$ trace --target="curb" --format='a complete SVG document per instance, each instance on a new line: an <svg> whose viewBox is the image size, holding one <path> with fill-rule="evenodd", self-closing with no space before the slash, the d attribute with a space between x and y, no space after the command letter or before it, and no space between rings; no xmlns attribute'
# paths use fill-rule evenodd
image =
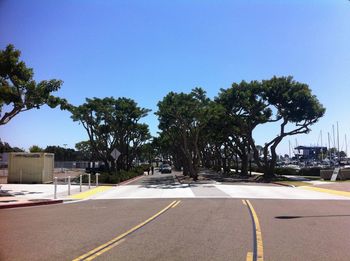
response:
<svg viewBox="0 0 350 261"><path fill-rule="evenodd" d="M49 200L51 201L47 201L31 202L19 203L4 205L0 205L0 209L16 208L23 207L36 206L45 205L49 205L63 203L63 200Z"/></svg>
<svg viewBox="0 0 350 261"><path fill-rule="evenodd" d="M274 184L282 186L290 187L295 188L295 187L296 186L287 184L276 182L272 182L272 184Z"/></svg>
<svg viewBox="0 0 350 261"><path fill-rule="evenodd" d="M144 175L140 175L140 176L135 177L128 180L126 180L122 182L116 184L115 186L118 186L123 185L127 183L129 183L133 181L141 178L145 176Z"/></svg>

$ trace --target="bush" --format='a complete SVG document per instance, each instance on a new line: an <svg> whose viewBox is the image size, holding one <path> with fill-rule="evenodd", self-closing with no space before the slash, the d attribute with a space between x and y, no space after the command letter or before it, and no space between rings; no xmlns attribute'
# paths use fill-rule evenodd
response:
<svg viewBox="0 0 350 261"><path fill-rule="evenodd" d="M140 166L128 171L122 170L116 173L103 172L99 173L99 183L112 184L116 184L124 181L138 176L143 175L144 171L142 166ZM82 179L83 183L88 183L88 175L83 175ZM91 178L91 183L95 183L96 181L96 175L92 173ZM75 182L79 182L79 177L75 178Z"/></svg>
<svg viewBox="0 0 350 261"><path fill-rule="evenodd" d="M286 168L281 168L277 167L277 169L276 167L274 173L278 175L298 175L299 171L297 169L285 167Z"/></svg>
<svg viewBox="0 0 350 261"><path fill-rule="evenodd" d="M311 168L303 168L299 171L299 175L306 176L320 176L320 172L321 168L319 167L313 167Z"/></svg>

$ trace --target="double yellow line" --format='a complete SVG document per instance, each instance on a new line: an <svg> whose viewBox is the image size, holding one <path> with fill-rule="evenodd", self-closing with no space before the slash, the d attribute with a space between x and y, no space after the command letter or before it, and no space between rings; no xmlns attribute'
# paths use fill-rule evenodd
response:
<svg viewBox="0 0 350 261"><path fill-rule="evenodd" d="M86 261L95 259L95 258L104 253L123 242L127 236L135 231L140 228L144 226L171 208L175 208L181 201L182 200L176 200L170 203L170 204L154 215L145 221L128 230L128 231L116 237L102 245L99 246L83 255L79 256L72 261L77 261L86 260Z"/></svg>
<svg viewBox="0 0 350 261"><path fill-rule="evenodd" d="M246 261L262 261L264 260L263 255L264 254L263 249L263 245L262 234L260 225L259 220L255 211L252 205L249 200L242 200L243 204L247 206L249 210L253 220L252 219L255 230L254 233L255 233L254 252L256 253L248 252L247 254Z"/></svg>

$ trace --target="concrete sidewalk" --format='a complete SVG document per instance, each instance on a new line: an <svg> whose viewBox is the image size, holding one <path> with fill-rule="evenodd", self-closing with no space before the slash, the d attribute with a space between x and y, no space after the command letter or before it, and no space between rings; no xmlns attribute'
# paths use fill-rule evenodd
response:
<svg viewBox="0 0 350 261"><path fill-rule="evenodd" d="M80 193L80 185L71 185L70 195L68 195L68 185L57 185L57 199L54 198L54 184L2 184L0 191L0 208L9 208L22 206L43 205L57 203L61 203L64 201L71 201L70 196ZM89 186L82 186L82 192L89 190ZM92 185L91 188L95 188Z"/></svg>

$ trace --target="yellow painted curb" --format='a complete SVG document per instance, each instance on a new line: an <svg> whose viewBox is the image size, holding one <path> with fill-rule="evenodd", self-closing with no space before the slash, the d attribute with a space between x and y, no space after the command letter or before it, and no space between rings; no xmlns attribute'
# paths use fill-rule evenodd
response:
<svg viewBox="0 0 350 261"><path fill-rule="evenodd" d="M350 192L340 191L328 189L326 189L315 187L303 186L298 187L304 189L308 190L320 192L325 193L336 195L347 197L350 197Z"/></svg>
<svg viewBox="0 0 350 261"><path fill-rule="evenodd" d="M100 186L95 188L94 188L87 191L83 192L70 196L70 198L77 199L85 199L94 195L98 193L104 192L113 188L112 186Z"/></svg>

